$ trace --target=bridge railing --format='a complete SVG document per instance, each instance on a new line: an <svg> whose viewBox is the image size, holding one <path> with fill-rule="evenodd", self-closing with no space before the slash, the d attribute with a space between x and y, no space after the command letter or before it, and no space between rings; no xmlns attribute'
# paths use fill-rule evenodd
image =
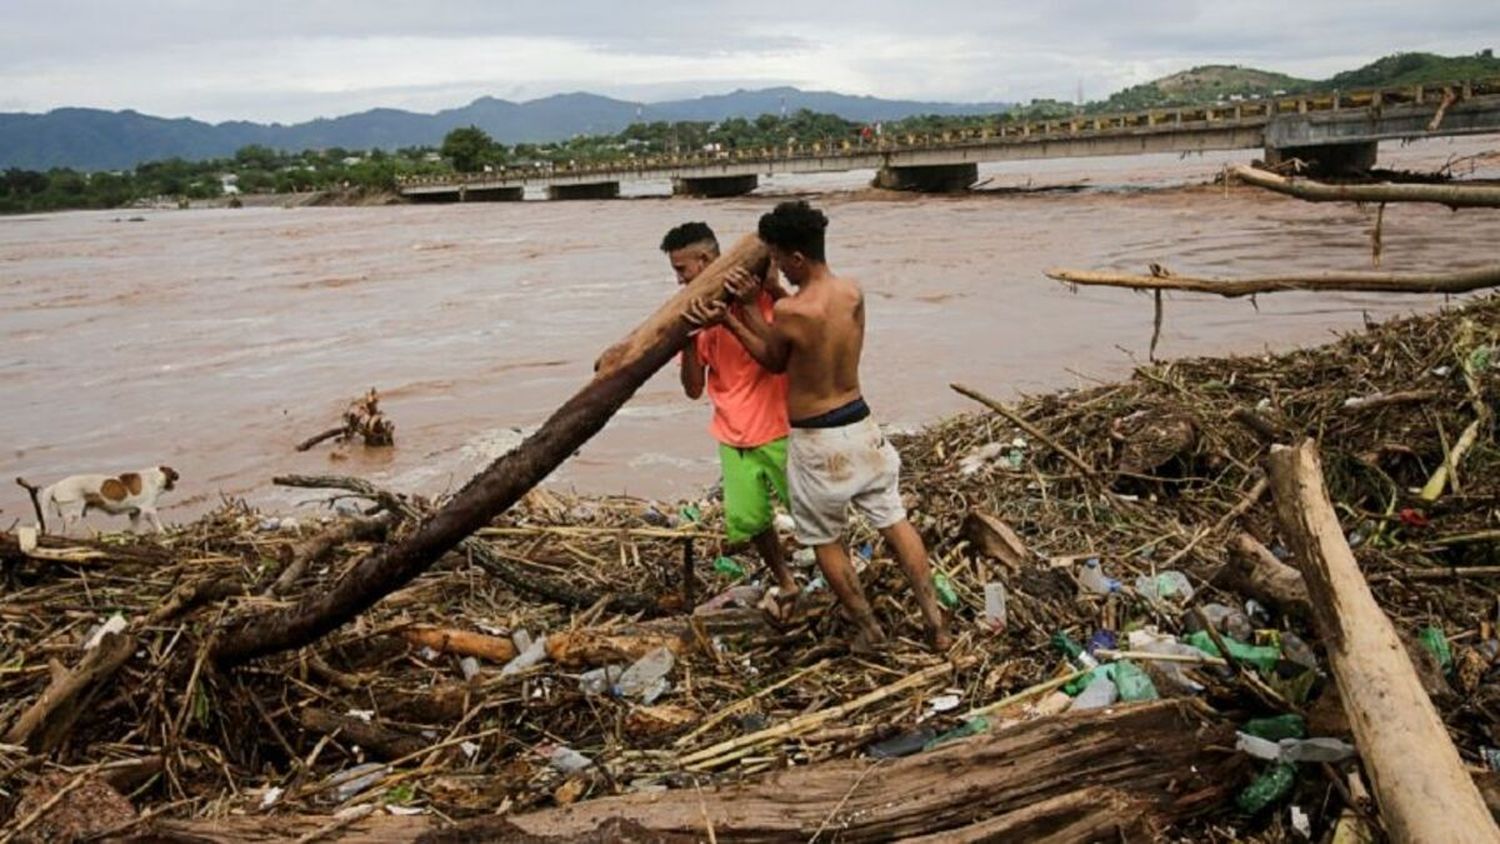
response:
<svg viewBox="0 0 1500 844"><path fill-rule="evenodd" d="M750 148L649 155L589 162L573 162L502 167L493 172L400 177L399 187L490 185L497 187L545 179L658 174L736 164L773 165L832 158L851 158L907 151L940 150L1091 136L1175 131L1212 125L1260 125L1285 114L1312 114L1349 109L1378 109L1403 103L1456 102L1479 96L1500 95L1500 79L1429 84L1351 92L1325 92L1287 95L1194 107L1176 107L1133 112L1075 116L1017 123L1003 117L991 125L958 128L930 133L886 133L871 139L855 138L829 139Z"/></svg>

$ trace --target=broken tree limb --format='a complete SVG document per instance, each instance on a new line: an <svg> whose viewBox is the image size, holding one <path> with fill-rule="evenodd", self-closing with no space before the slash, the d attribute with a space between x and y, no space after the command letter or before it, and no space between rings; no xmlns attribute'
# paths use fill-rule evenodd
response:
<svg viewBox="0 0 1500 844"><path fill-rule="evenodd" d="M1311 607L1307 586L1301 573L1296 569L1282 562L1268 549L1251 535L1242 532L1229 543L1229 565L1225 574L1236 588L1265 603L1275 607L1284 614L1305 618L1310 617Z"/></svg>
<svg viewBox="0 0 1500 844"><path fill-rule="evenodd" d="M1500 207L1500 187L1482 185L1426 184L1329 184L1303 178L1289 178L1245 165L1235 165L1229 169L1233 176L1248 184L1311 202L1339 202L1380 203L1401 202L1441 204L1451 208Z"/></svg>
<svg viewBox="0 0 1500 844"><path fill-rule="evenodd" d="M1012 410L996 400L963 385L957 384L950 384L951 389L984 405L1002 416L1028 434L1045 444L1082 471L1085 476L1092 477L1096 474L1096 470L1079 456Z"/></svg>
<svg viewBox="0 0 1500 844"><path fill-rule="evenodd" d="M1344 272L1237 279L1205 278L1170 275L1161 276L1056 268L1045 271L1048 277L1067 284L1116 287L1138 290L1169 290L1206 293L1232 298L1290 290L1395 293L1435 293L1454 294L1500 286L1500 265L1456 272L1399 274L1366 272Z"/></svg>
<svg viewBox="0 0 1500 844"><path fill-rule="evenodd" d="M135 636L123 633L106 633L97 646L85 655L76 668L58 675L4 735L4 742L13 745L24 745L34 752L46 752L56 747L65 737L73 724L87 709L90 702L134 653L136 644Z"/></svg>
<svg viewBox="0 0 1500 844"><path fill-rule="evenodd" d="M1268 461L1279 525L1301 568L1311 599L1312 617L1324 646L1387 829L1395 842L1496 842L1500 832L1461 761L1443 723L1426 692L1388 617L1379 608L1347 543L1326 490L1316 448L1309 440L1296 447L1275 447Z"/></svg>
<svg viewBox="0 0 1500 844"><path fill-rule="evenodd" d="M648 378L665 365L687 340L689 327L682 317L689 303L699 298L724 296L724 278L732 269L742 268L759 273L768 260L767 250L757 237L746 235L621 342L608 360L602 362L594 377L521 444L471 479L443 508L425 520L404 540L362 560L327 589L309 595L293 607L232 618L218 637L212 656L220 665L231 665L306 644L342 625L391 592L403 586L522 497L596 434Z"/></svg>
<svg viewBox="0 0 1500 844"><path fill-rule="evenodd" d="M703 790L720 840L807 840L821 829L836 830L838 841L896 840L948 831L961 836L979 824L1002 830L1041 832L1039 827L1018 823L1051 800L1089 788L1110 788L1136 801L1148 823L1165 823L1215 808L1237 784L1235 769L1245 763L1211 747L1232 744L1232 728L1203 720L1184 702L1163 702L1043 718L895 761L843 760L787 769L746 784ZM571 806L512 816L511 821L529 834L567 839L592 831L609 817L635 822L656 833L695 835L703 830L700 796L690 789L591 800ZM1054 820L1097 818L1083 804L1077 804ZM1038 840L1033 834L982 840Z"/></svg>
<svg viewBox="0 0 1500 844"><path fill-rule="evenodd" d="M387 761L419 754L431 743L417 736L390 729L354 716L342 715L309 706L299 713L299 722L304 729L320 735L336 735L368 751L377 759Z"/></svg>
<svg viewBox="0 0 1500 844"><path fill-rule="evenodd" d="M509 638L488 635L467 631L429 627L419 627L406 629L402 634L407 641L415 646L431 648L435 652L480 658L493 662L503 664L514 658L518 651L513 641Z"/></svg>

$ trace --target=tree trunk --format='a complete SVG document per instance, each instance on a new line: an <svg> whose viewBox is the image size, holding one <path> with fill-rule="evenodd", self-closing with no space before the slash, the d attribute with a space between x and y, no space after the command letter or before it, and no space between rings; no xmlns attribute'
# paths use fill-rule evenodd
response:
<svg viewBox="0 0 1500 844"><path fill-rule="evenodd" d="M1041 719L896 761L844 760L781 771L749 784L698 791L689 789L606 798L512 817L512 823L533 835L565 838L586 833L610 818L621 818L660 833L700 835L705 831L705 805L719 841L805 841L819 832L839 841L883 841L1001 822L996 819L1032 812L1037 805L1093 786L1114 790L1136 802L1139 813L1162 825L1219 806L1237 784L1233 770L1244 762L1208 746L1232 746L1232 729L1222 724L1206 725L1182 702L1162 702ZM1058 828L1092 815L1088 807L1072 803L1069 813L1051 818ZM1118 822L1129 825L1135 816L1121 816Z"/></svg>
<svg viewBox="0 0 1500 844"><path fill-rule="evenodd" d="M1138 290L1169 290L1209 293L1229 298L1291 290L1396 293L1436 293L1453 294L1500 286L1500 266L1489 266L1471 270L1443 273L1396 274L1366 272L1338 272L1308 275L1278 276L1235 280L1164 275L1141 275L1056 268L1045 271L1048 277L1061 282L1078 285L1119 287Z"/></svg>
<svg viewBox="0 0 1500 844"><path fill-rule="evenodd" d="M928 835L918 840L1076 842L1150 838L1144 831L1218 809L1241 783L1248 768L1243 758L1226 750L1235 741L1231 725L1205 721L1189 703L1164 701L1043 718L896 761L843 760L784 770L744 783L607 797L503 818L484 818L441 831L430 830L431 819L371 816L351 828L365 840L448 842L471 841L700 841L712 836L720 842L824 841L890 841ZM266 828L317 829L326 818L230 817L214 820L159 822L154 831L171 835L167 840L261 840Z"/></svg>
<svg viewBox="0 0 1500 844"><path fill-rule="evenodd" d="M1500 832L1463 765L1443 723L1424 689L1391 623L1377 605L1349 547L1326 492L1317 451L1310 440L1296 447L1275 447L1268 461L1278 519L1284 537L1294 552L1310 595L1313 619L1324 646L1388 832L1394 842L1500 842Z"/></svg>
<svg viewBox="0 0 1500 844"><path fill-rule="evenodd" d="M1451 208L1500 207L1500 187L1481 185L1443 184L1327 184L1307 179L1293 179L1243 165L1229 168L1232 174L1245 183L1311 202L1349 202L1372 203L1407 202L1442 204Z"/></svg>
<svg viewBox="0 0 1500 844"><path fill-rule="evenodd" d="M399 544L368 557L325 591L310 595L291 608L233 619L221 633L212 655L219 664L226 666L307 644L347 622L385 596L413 579L458 543L505 511L596 434L650 376L667 363L687 339L689 328L682 316L690 300L723 295L724 276L736 266L759 272L768 260L765 248L753 235L744 238L667 302L614 349L590 381L517 448L498 459L469 482L442 508Z"/></svg>

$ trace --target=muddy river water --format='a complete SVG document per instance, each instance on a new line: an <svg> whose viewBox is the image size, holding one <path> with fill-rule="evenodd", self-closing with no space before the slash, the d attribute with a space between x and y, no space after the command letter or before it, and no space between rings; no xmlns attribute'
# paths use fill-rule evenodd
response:
<svg viewBox="0 0 1500 844"><path fill-rule="evenodd" d="M806 192L830 214L829 253L834 270L860 278L870 296L864 390L882 422L909 427L971 406L947 386L958 381L1003 397L1118 378L1145 359L1152 321L1151 299L1121 290L1071 290L1042 276L1048 266L1142 270L1155 261L1180 274L1238 275L1371 267L1372 208L1314 205L1236 187L1230 194L1206 184L1232 154L1184 159L1167 156L994 165L981 168L984 189L1072 186L1083 189L938 197L884 196L861 190L869 172L769 180L749 198L708 201L663 198L666 185L630 185L630 201L331 208L86 212L0 219L0 524L30 514L14 475L45 483L75 472L113 472L166 463L182 473L181 488L163 500L167 520L184 520L230 496L284 510L312 496L270 486L277 472L349 472L401 490L436 493L459 486L474 470L508 448L589 378L592 359L674 291L673 280L657 245L664 230L687 219L707 220L726 241L752 230L758 215L789 193ZM691 495L716 478L707 407L682 397L673 371L663 371L549 483L586 492L671 496ZM1442 297L1278 294L1250 301L1170 296L1159 355L1248 354L1321 342L1363 320L1442 306ZM1383 270L1408 271L1473 267L1496 258L1500 211L1403 206L1385 211ZM395 450L323 446L298 454L292 444L334 423L346 402L373 385L398 428ZM1424 169L1500 146L1494 137L1383 147L1382 164ZM1492 159L1477 175L1500 176Z"/></svg>

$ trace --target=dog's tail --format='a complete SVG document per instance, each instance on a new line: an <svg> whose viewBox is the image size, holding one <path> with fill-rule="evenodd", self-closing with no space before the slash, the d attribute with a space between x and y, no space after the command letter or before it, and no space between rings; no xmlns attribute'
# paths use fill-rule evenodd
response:
<svg viewBox="0 0 1500 844"><path fill-rule="evenodd" d="M23 478L17 477L16 483L26 489L32 502L41 532L45 534L47 530L42 506L40 503L39 494L40 488L27 482Z"/></svg>

